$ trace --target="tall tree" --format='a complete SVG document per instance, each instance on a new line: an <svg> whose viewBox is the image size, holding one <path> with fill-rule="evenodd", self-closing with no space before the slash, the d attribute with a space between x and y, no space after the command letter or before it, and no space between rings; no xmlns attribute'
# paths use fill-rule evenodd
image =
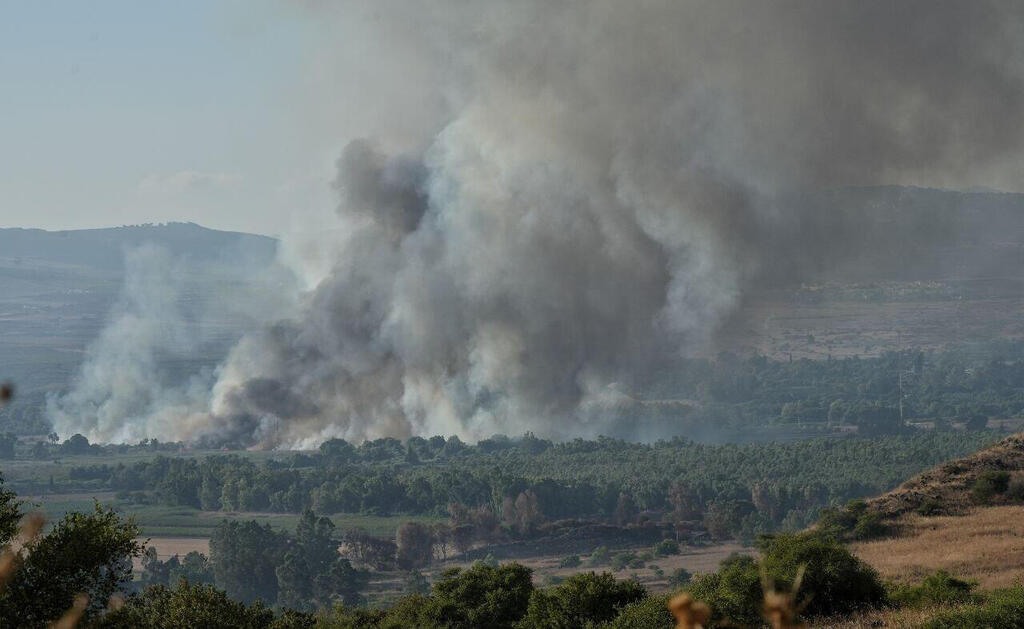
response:
<svg viewBox="0 0 1024 629"><path fill-rule="evenodd" d="M46 534L30 542L18 551L21 565L0 597L0 626L29 628L46 626L70 607L77 594L87 594L89 602L84 614L84 622L88 623L103 610L112 594L126 587L132 581L132 559L142 555L143 547L136 539L139 533L134 521L122 519L118 514L97 505L91 513L69 513Z"/></svg>
<svg viewBox="0 0 1024 629"><path fill-rule="evenodd" d="M260 525L254 521L242 522L231 522L224 520L216 528L210 542L211 560L217 585L225 590L231 598L246 602L261 600L272 603L278 598L278 580L275 570L282 563L286 547L286 538L266 524Z"/></svg>

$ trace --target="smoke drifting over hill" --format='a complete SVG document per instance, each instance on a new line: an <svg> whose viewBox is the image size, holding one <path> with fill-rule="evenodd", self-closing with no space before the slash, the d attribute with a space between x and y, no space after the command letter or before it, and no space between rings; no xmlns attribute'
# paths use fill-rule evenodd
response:
<svg viewBox="0 0 1024 629"><path fill-rule="evenodd" d="M786 201L799 192L837 186L900 183L963 185L1005 168L1022 147L1024 91L1019 36L1024 6L1013 2L640 1L470 3L436 0L306 7L313 19L338 24L340 68L356 68L347 107L357 107L370 132L394 127L402 138L352 140L337 160L338 230L331 232L331 271L305 298L297 315L244 338L222 366L206 408L196 408L187 423L166 422L163 437L226 439L267 447L313 444L332 435L351 439L443 433L472 439L498 432L568 436L597 434L608 428L594 409L618 395L609 385L655 368L664 358L705 345L748 286L843 262L831 254L846 237L847 220L830 220L827 207Z"/></svg>

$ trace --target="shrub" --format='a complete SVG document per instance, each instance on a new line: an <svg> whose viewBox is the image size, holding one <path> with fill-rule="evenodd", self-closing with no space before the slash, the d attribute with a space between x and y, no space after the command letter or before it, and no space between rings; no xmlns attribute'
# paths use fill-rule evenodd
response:
<svg viewBox="0 0 1024 629"><path fill-rule="evenodd" d="M588 565L591 567L597 567L608 564L610 560L610 552L607 546L599 546L593 550L588 559Z"/></svg>
<svg viewBox="0 0 1024 629"><path fill-rule="evenodd" d="M761 619L759 611L762 599L759 569L753 558L743 555L733 555L725 560L717 572L695 576L686 589L695 600L702 601L711 607L714 621L719 623L755 626L760 625Z"/></svg>
<svg viewBox="0 0 1024 629"><path fill-rule="evenodd" d="M680 554L680 549L679 545L675 540L669 539L664 539L653 547L653 555L656 557L663 557Z"/></svg>
<svg viewBox="0 0 1024 629"><path fill-rule="evenodd" d="M927 629L1016 629L1024 625L1024 586L1019 585L1013 588L993 593L985 603L971 606L962 609L939 613L926 625Z"/></svg>
<svg viewBox="0 0 1024 629"><path fill-rule="evenodd" d="M669 580L670 585L680 587L688 585L694 576L689 571L682 567L680 567L673 572Z"/></svg>
<svg viewBox="0 0 1024 629"><path fill-rule="evenodd" d="M1006 493L1006 497L1011 500L1019 502L1020 501L1024 501L1024 480L1020 479L1013 479L1009 484Z"/></svg>
<svg viewBox="0 0 1024 629"><path fill-rule="evenodd" d="M710 604L716 621L726 620L739 625L758 625L761 621L759 611L763 595L761 583L761 568L780 591L791 588L798 570L804 565L805 572L798 599L807 601L806 614L817 616L847 614L860 608L877 607L885 601L886 592L875 571L855 557L833 537L821 532L762 538L759 543L762 558L760 566L749 556L734 556L726 560L717 573L695 576L686 589L694 599Z"/></svg>
<svg viewBox="0 0 1024 629"><path fill-rule="evenodd" d="M885 534L886 528L882 522L879 514L869 509L867 504L862 500L855 500L850 502L842 509L823 509L819 524L819 528L826 532L844 539L865 540Z"/></svg>
<svg viewBox="0 0 1024 629"><path fill-rule="evenodd" d="M590 572L568 577L560 586L544 591L535 591L531 597L526 615L519 627L523 629L575 629L613 620L621 609L627 605L641 601L646 597L646 591L640 584L632 580L618 581L609 573L597 574Z"/></svg>
<svg viewBox="0 0 1024 629"><path fill-rule="evenodd" d="M875 607L884 602L886 593L876 571L853 555L835 539L825 535L811 533L763 538L760 545L765 571L782 589L789 586L800 566L806 566L801 591L813 595L806 609L811 616L843 614L865 607Z"/></svg>
<svg viewBox="0 0 1024 629"><path fill-rule="evenodd" d="M954 578L944 571L938 571L924 579L919 585L913 586L897 584L890 587L889 600L897 605L907 607L923 607L939 605L960 605L980 602L980 597L973 592L976 583Z"/></svg>
<svg viewBox="0 0 1024 629"><path fill-rule="evenodd" d="M941 515L946 511L943 503L933 498L927 498L917 507L916 511L919 515L928 516Z"/></svg>
<svg viewBox="0 0 1024 629"><path fill-rule="evenodd" d="M627 551L617 553L611 557L610 565L613 571L617 572L629 567L635 568L639 567L643 568L643 562L638 559L635 553ZM639 562L639 566L635 565Z"/></svg>
<svg viewBox="0 0 1024 629"><path fill-rule="evenodd" d="M578 555L571 555L562 558L559 563L559 568L572 568L580 566L582 562Z"/></svg>
<svg viewBox="0 0 1024 629"><path fill-rule="evenodd" d="M881 517L878 513L871 511L864 511L858 518L852 532L854 539L863 540L879 537L886 533L887 527L881 522Z"/></svg>
<svg viewBox="0 0 1024 629"><path fill-rule="evenodd" d="M496 567L479 563L466 570L450 569L443 572L433 587L433 593L421 613L421 619L412 626L443 626L450 629L473 629L480 627L499 629L503 627L511 628L526 613L533 589L530 570L522 565L511 563Z"/></svg>
<svg viewBox="0 0 1024 629"><path fill-rule="evenodd" d="M652 597L627 605L621 611L613 620L601 626L601 629L669 629L675 626L673 619L667 608L667 601L665 597Z"/></svg>
<svg viewBox="0 0 1024 629"><path fill-rule="evenodd" d="M131 597L124 607L103 617L96 626L105 629L139 629L199 626L210 629L253 628L268 627L274 619L274 613L258 601L251 606L231 599L222 591L208 585L192 585L186 582L180 582L173 589L162 586L155 586L147 589L140 595Z"/></svg>
<svg viewBox="0 0 1024 629"><path fill-rule="evenodd" d="M976 479L971 488L971 496L973 501L978 504L982 504L988 502L997 495L1006 492L1008 488L1010 476L1008 472L1002 471L986 471Z"/></svg>

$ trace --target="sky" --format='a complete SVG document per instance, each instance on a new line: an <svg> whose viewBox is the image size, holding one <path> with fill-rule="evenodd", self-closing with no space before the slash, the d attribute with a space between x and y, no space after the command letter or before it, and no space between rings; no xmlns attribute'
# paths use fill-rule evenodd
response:
<svg viewBox="0 0 1024 629"><path fill-rule="evenodd" d="M69 229L171 221L192 221L214 228L280 235L313 214L330 209L332 164L346 139L321 122L307 95L317 89L318 75L310 53L324 34L310 19L257 0L177 0L173 2L0 0L0 226Z"/></svg>
<svg viewBox="0 0 1024 629"><path fill-rule="evenodd" d="M443 81L438 69L413 54L393 54L391 42L411 39L414 54L422 26L398 11L383 28L365 28L382 20L374 3L323 2L319 0L176 0L172 2L141 2L137 0L0 0L0 227L67 229L188 220L210 227L274 235L318 231L338 201L330 185L341 150L352 138L365 137L403 147L420 142L446 112L448 95L429 88ZM1017 191L1024 176L1016 157L987 165L984 173L965 182L924 178L900 183L957 187L962 184Z"/></svg>

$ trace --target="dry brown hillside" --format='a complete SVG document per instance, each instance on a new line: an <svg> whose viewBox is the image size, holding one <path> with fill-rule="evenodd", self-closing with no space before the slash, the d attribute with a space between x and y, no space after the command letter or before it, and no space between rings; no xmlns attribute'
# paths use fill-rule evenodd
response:
<svg viewBox="0 0 1024 629"><path fill-rule="evenodd" d="M977 478L986 471L1007 471L1015 481L1018 476L1024 477L1024 433L1018 433L988 448L963 458L947 462L907 481L894 490L868 501L869 507L881 514L884 519L891 520L918 510L926 504L939 512L950 515L967 513L972 507L970 489ZM1006 503L1008 499L1004 496L994 498L993 504Z"/></svg>
<svg viewBox="0 0 1024 629"><path fill-rule="evenodd" d="M983 589L1009 586L1024 577L1024 509L1020 482L1024 477L1024 434L1018 434L967 457L945 463L906 482L895 490L869 501L869 507L881 514L897 533L893 536L852 544L853 552L873 566L885 577L909 583L916 582L937 570L945 570L959 577L976 580ZM1011 474L1010 489L980 504L974 504L971 489L977 478L987 471L1005 471Z"/></svg>

